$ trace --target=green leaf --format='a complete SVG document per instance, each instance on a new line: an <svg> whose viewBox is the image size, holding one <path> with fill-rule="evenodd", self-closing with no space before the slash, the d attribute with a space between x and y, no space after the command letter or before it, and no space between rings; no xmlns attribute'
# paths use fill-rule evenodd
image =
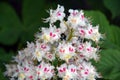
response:
<svg viewBox="0 0 120 80"><path fill-rule="evenodd" d="M104 3L106 7L110 10L112 14L112 18L114 18L118 16L120 16L120 9L119 11L120 5L120 1L118 0L113 0L115 1L111 0L103 0Z"/></svg>
<svg viewBox="0 0 120 80"><path fill-rule="evenodd" d="M22 6L23 10L22 12L23 18L24 26L28 28L29 27L35 27L33 28L40 26L42 24L43 25L43 18L50 17L47 15L49 15L46 10L50 9L51 6L54 6L54 3L50 3L46 1L45 0L24 0L23 3L23 8ZM46 3L46 2L47 2L47 6ZM41 26L43 27L45 26Z"/></svg>
<svg viewBox="0 0 120 80"><path fill-rule="evenodd" d="M18 17L15 12L13 8L9 5L5 3L0 3L0 43L7 45L11 45L15 43L18 39L19 35L21 31L21 24Z"/></svg>
<svg viewBox="0 0 120 80"><path fill-rule="evenodd" d="M5 50L1 48L0 51L1 56L0 57L0 63L2 64L8 62L10 62L12 55L13 57L13 52L9 52L3 51Z"/></svg>
<svg viewBox="0 0 120 80"><path fill-rule="evenodd" d="M43 0L24 0L23 3L23 7L22 7L23 9L22 13L23 17L24 31L23 29L22 37L22 41L28 40L29 41L35 40L34 39L34 35L38 30L40 27L40 26L44 27L42 26L43 22L41 17L47 17L45 15L47 14L45 10L45 7L48 5L45 5L45 1Z"/></svg>
<svg viewBox="0 0 120 80"><path fill-rule="evenodd" d="M113 80L119 80L120 78L120 63L119 65L120 61L120 58L119 60L120 56L120 51L116 49L106 49L108 50L103 50L100 55L101 55L100 61L96 64L96 66L99 72L102 74L103 78Z"/></svg>
<svg viewBox="0 0 120 80"><path fill-rule="evenodd" d="M23 19L25 27L31 27L31 26L35 28L35 27L40 26L41 21L41 17L45 17L46 16L42 16L47 12L43 9L46 9L44 8L45 4L44 0L33 0L35 1L31 0L24 0L23 3L23 14L22 12L23 16Z"/></svg>
<svg viewBox="0 0 120 80"><path fill-rule="evenodd" d="M113 34L114 38L113 37L114 41L111 42L113 42L119 46L120 48L120 28L118 26L112 25L111 26L112 33L110 34Z"/></svg>

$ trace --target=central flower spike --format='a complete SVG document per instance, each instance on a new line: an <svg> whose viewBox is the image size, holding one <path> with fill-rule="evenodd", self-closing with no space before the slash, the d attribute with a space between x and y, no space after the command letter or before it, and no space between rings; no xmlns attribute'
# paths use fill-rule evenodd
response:
<svg viewBox="0 0 120 80"><path fill-rule="evenodd" d="M101 38L102 38L101 34L99 32L99 26L92 26L92 25L88 19L84 16L84 12L81 10L75 10L71 9L67 12L70 14L66 16L68 17L65 17L64 8L63 6L58 5L57 9L53 10L51 8L49 12L51 16L44 20L49 23L49 27L45 28L47 27L41 28L41 29L40 33L36 34L36 37L35 42L30 42L32 43L27 42L27 48L24 49L18 52L18 55L13 58L15 59L11 62L14 64L5 65L7 70L5 73L9 78L11 80L16 80L16 78L19 80L67 80L96 80L99 76L95 68L90 62L91 59L97 60L99 59L98 55L99 49L98 43L100 39ZM55 23L59 20L60 24L55 25ZM66 18L65 20L63 19Z"/></svg>

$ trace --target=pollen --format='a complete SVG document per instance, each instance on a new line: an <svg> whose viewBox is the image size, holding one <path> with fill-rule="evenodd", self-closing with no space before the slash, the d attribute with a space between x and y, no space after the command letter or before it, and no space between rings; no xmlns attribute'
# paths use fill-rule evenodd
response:
<svg viewBox="0 0 120 80"><path fill-rule="evenodd" d="M25 77L26 76L22 73L20 73L19 76L19 78L24 79Z"/></svg>
<svg viewBox="0 0 120 80"><path fill-rule="evenodd" d="M36 53L36 56L40 57L41 55L41 54L38 50Z"/></svg>
<svg viewBox="0 0 120 80"><path fill-rule="evenodd" d="M50 40L50 36L45 34L43 37L44 40L48 42Z"/></svg>
<svg viewBox="0 0 120 80"><path fill-rule="evenodd" d="M77 21L78 20L74 18L70 20L72 21L70 22L76 23Z"/></svg>
<svg viewBox="0 0 120 80"><path fill-rule="evenodd" d="M70 54L66 54L65 57L66 61L67 60L71 58L71 55Z"/></svg>

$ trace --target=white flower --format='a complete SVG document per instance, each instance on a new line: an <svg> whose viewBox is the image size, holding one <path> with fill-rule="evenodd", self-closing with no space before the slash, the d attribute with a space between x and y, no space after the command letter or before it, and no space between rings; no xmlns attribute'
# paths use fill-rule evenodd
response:
<svg viewBox="0 0 120 80"><path fill-rule="evenodd" d="M42 28L42 35L39 35L42 37L40 38L44 40L44 42L49 42L53 43L53 42L58 40L60 37L60 29L58 27L58 29L54 26L53 28L51 24L49 28Z"/></svg>
<svg viewBox="0 0 120 80"><path fill-rule="evenodd" d="M55 59L55 54L50 52L47 52L45 56L44 57L49 60L52 61Z"/></svg>
<svg viewBox="0 0 120 80"><path fill-rule="evenodd" d="M17 74L18 76L18 80L25 80L23 79L31 80L35 78L34 74L35 76L35 73L34 66L29 64L30 63L25 62L27 63L21 65L17 65L18 69L19 70Z"/></svg>
<svg viewBox="0 0 120 80"><path fill-rule="evenodd" d="M66 75L64 76L69 76L70 79L76 79L78 76L77 71L77 67L76 66L72 64L73 65L69 65L67 71L66 70Z"/></svg>
<svg viewBox="0 0 120 80"><path fill-rule="evenodd" d="M80 36L80 37L84 38L86 34L86 29L84 28L78 28L78 29Z"/></svg>
<svg viewBox="0 0 120 80"><path fill-rule="evenodd" d="M57 50L58 52L58 56L59 54L60 59L62 59L66 61L68 61L71 57L76 55L75 52L75 47L74 47L69 43L66 44L65 42L61 43L60 43Z"/></svg>
<svg viewBox="0 0 120 80"><path fill-rule="evenodd" d="M51 79L54 74L54 66L49 65L51 64L47 64L43 62L41 64L36 67L37 77L41 79Z"/></svg>
<svg viewBox="0 0 120 80"><path fill-rule="evenodd" d="M90 39L94 41L98 42L100 38L102 38L101 34L98 32L99 26L93 27L91 27L93 26L89 24L88 26L88 30L87 28L85 38Z"/></svg>
<svg viewBox="0 0 120 80"><path fill-rule="evenodd" d="M92 43L90 42L84 42L86 43L81 44L83 43L79 44L78 45L77 51L80 52L80 57L83 57L87 60L94 58L95 60L99 58L98 57L96 53L98 49L91 46Z"/></svg>
<svg viewBox="0 0 120 80"><path fill-rule="evenodd" d="M75 16L80 12L78 10L69 9L70 16Z"/></svg>
<svg viewBox="0 0 120 80"><path fill-rule="evenodd" d="M76 79L78 75L77 72L77 67L76 66L72 64L73 65L68 65L68 66L65 64L63 64L59 67L57 67L58 73L58 75L59 77L64 79L65 80L65 79L69 80L72 79Z"/></svg>
<svg viewBox="0 0 120 80"><path fill-rule="evenodd" d="M24 49L25 55L27 56L31 56L31 53L33 53L35 49L35 44L33 42L29 43L31 42L27 42L27 48Z"/></svg>
<svg viewBox="0 0 120 80"><path fill-rule="evenodd" d="M68 18L68 25L69 23L71 27L75 29L80 26L85 26L86 24L86 19L84 18L84 14L82 10L81 11L75 10L70 9L69 11L70 15Z"/></svg>
<svg viewBox="0 0 120 80"><path fill-rule="evenodd" d="M4 72L4 75L9 75L7 76L15 77L13 76L17 77L15 74L15 72L19 71L18 70L16 65L14 64L8 65L6 64L5 66L7 70L8 71Z"/></svg>
<svg viewBox="0 0 120 80"><path fill-rule="evenodd" d="M47 44L46 46L42 44L41 44L38 42L36 42L36 46L35 51L31 54L33 54L33 59L36 59L36 57L38 61L41 61L46 52L44 51L47 50L49 50L49 48L47 49ZM43 45L43 46L42 47L42 45Z"/></svg>
<svg viewBox="0 0 120 80"><path fill-rule="evenodd" d="M35 59L36 57L38 61L41 61L43 56L45 55L45 53L41 51L37 50L33 53L33 58Z"/></svg>
<svg viewBox="0 0 120 80"><path fill-rule="evenodd" d="M84 63L80 63L82 64L78 66L78 70L80 70L80 73L79 73L82 78L86 80L86 79L90 80L94 80L97 76L98 78L98 73L97 75L95 68L90 64L92 63L82 62Z"/></svg>
<svg viewBox="0 0 120 80"><path fill-rule="evenodd" d="M57 67L58 72L58 76L61 78L63 78L65 76L67 68L67 64L63 64L59 67Z"/></svg>
<svg viewBox="0 0 120 80"><path fill-rule="evenodd" d="M14 57L13 57L15 62L19 63L20 64L21 64L25 57L25 54L23 50L19 51L18 50L18 55Z"/></svg>
<svg viewBox="0 0 120 80"><path fill-rule="evenodd" d="M84 44L82 43L78 43L77 46L77 51L79 52L83 52L84 50Z"/></svg>
<svg viewBox="0 0 120 80"><path fill-rule="evenodd" d="M46 22L48 22L53 23L57 21L58 20L62 21L64 18L65 17L64 8L63 6L58 5L57 9L55 10L50 9L50 17L46 19L45 23Z"/></svg>
<svg viewBox="0 0 120 80"><path fill-rule="evenodd" d="M91 38L92 40L98 42L101 37L102 39L102 37L98 30L99 28L99 26L95 26L97 27L94 27L93 31L94 29L94 32Z"/></svg>

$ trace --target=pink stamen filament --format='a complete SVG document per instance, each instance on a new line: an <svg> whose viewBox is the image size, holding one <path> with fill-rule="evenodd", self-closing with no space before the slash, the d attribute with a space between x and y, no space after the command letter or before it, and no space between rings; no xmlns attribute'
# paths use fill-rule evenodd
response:
<svg viewBox="0 0 120 80"><path fill-rule="evenodd" d="M74 11L72 14L73 16L77 15L77 12Z"/></svg>
<svg viewBox="0 0 120 80"><path fill-rule="evenodd" d="M75 68L74 70L72 67L71 72L75 72Z"/></svg>
<svg viewBox="0 0 120 80"><path fill-rule="evenodd" d="M63 71L66 71L66 68L63 68Z"/></svg>
<svg viewBox="0 0 120 80"><path fill-rule="evenodd" d="M74 51L73 48L69 47L69 51L72 52Z"/></svg>
<svg viewBox="0 0 120 80"><path fill-rule="evenodd" d="M52 58L52 55L47 56L50 58Z"/></svg>
<svg viewBox="0 0 120 80"><path fill-rule="evenodd" d="M86 49L88 50L86 51L91 51L91 47Z"/></svg>
<svg viewBox="0 0 120 80"><path fill-rule="evenodd" d="M51 36L49 37L55 37L56 35L57 34L53 34L51 31L49 35Z"/></svg>
<svg viewBox="0 0 120 80"><path fill-rule="evenodd" d="M33 79L33 76L29 76L30 79Z"/></svg>
<svg viewBox="0 0 120 80"><path fill-rule="evenodd" d="M81 15L81 18L84 19L84 15Z"/></svg>
<svg viewBox="0 0 120 80"><path fill-rule="evenodd" d="M41 68L41 65L37 66L40 68Z"/></svg>
<svg viewBox="0 0 120 80"><path fill-rule="evenodd" d="M80 34L83 35L85 35L85 31L84 30L80 30Z"/></svg>
<svg viewBox="0 0 120 80"><path fill-rule="evenodd" d="M41 45L42 50L43 49L46 49L46 45L42 44L44 45Z"/></svg>
<svg viewBox="0 0 120 80"><path fill-rule="evenodd" d="M62 53L64 53L66 51L63 49L58 50Z"/></svg>
<svg viewBox="0 0 120 80"><path fill-rule="evenodd" d="M50 69L44 68L44 72L48 72L49 70Z"/></svg>
<svg viewBox="0 0 120 80"><path fill-rule="evenodd" d="M91 28L90 31L87 32L90 34L92 34L93 30Z"/></svg>
<svg viewBox="0 0 120 80"><path fill-rule="evenodd" d="M24 66L24 71L29 71L29 69L25 67Z"/></svg>

